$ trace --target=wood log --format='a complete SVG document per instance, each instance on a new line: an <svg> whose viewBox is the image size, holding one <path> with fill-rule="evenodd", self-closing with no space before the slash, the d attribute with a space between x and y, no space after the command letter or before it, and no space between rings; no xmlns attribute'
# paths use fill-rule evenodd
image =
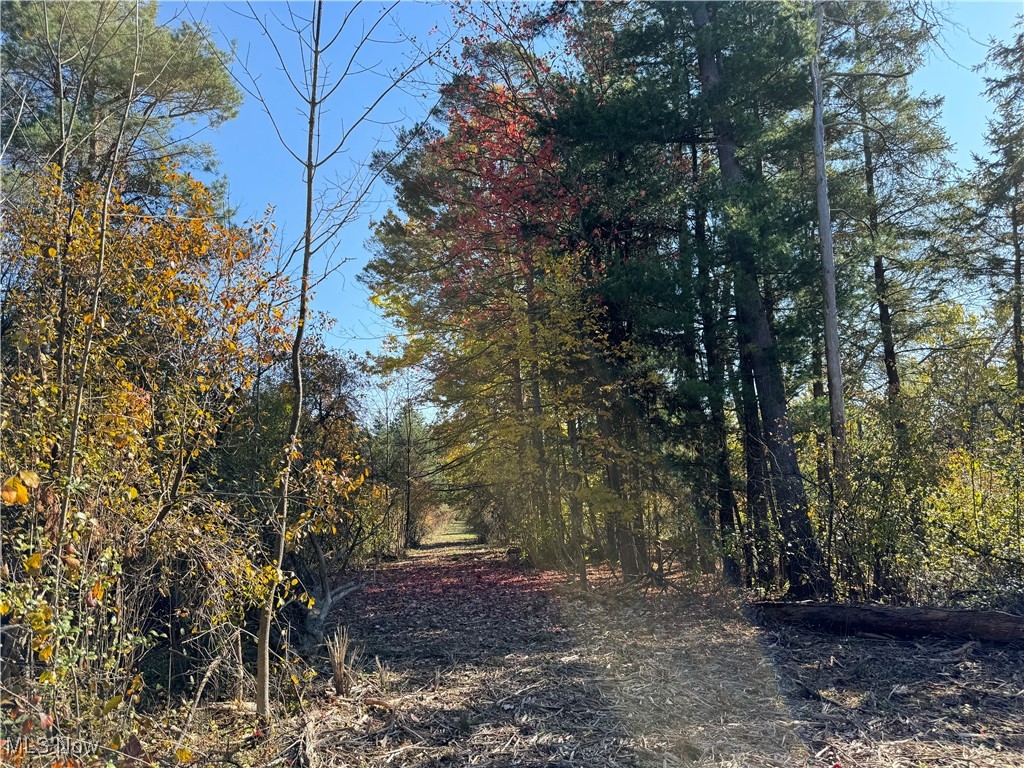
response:
<svg viewBox="0 0 1024 768"><path fill-rule="evenodd" d="M754 603L755 608L769 619L802 624L845 634L864 632L900 637L934 636L1016 643L1024 643L1024 616L997 611L978 611L907 607L863 603L857 604L840 604L805 601L799 602L762 601Z"/></svg>

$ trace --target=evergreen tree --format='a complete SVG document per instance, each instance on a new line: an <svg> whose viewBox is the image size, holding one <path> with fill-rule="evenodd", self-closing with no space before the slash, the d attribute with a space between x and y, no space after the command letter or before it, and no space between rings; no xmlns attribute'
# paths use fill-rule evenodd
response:
<svg viewBox="0 0 1024 768"><path fill-rule="evenodd" d="M1016 430L1024 430L1024 305L1024 189L1024 31L1018 31L1011 43L993 45L986 63L994 72L986 78L986 93L992 102L994 114L989 122L986 138L990 151L989 157L976 159L980 172L982 229L987 239L988 269L998 290L1000 301L1008 304L1010 317L1010 352L1014 377L1013 418ZM1023 20L1017 23L1017 30L1024 28Z"/></svg>
<svg viewBox="0 0 1024 768"><path fill-rule="evenodd" d="M90 3L20 0L5 3L1 49L4 63L2 108L5 186L9 194L18 176L55 164L67 179L99 181L108 175L116 156L118 173L124 173L126 192L145 195L158 191L163 176L158 167L163 159L207 169L215 162L211 148L194 137L204 128L216 127L235 115L242 99L226 67L231 55L217 48L207 28L188 22L159 23L157 2L135 3L118 0ZM122 113L128 115L121 130Z"/></svg>

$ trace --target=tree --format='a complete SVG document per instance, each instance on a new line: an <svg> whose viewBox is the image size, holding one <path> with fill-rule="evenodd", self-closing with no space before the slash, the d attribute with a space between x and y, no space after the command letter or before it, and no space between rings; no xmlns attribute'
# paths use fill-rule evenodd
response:
<svg viewBox="0 0 1024 768"><path fill-rule="evenodd" d="M487 33L469 40L433 131L390 172L400 206L377 226L378 253L365 274L376 301L406 334L389 366L418 365L431 375L446 475L497 535L521 540L536 558L573 567L596 555L621 566L626 578L655 578L674 552L693 551L693 537L713 541L724 575L767 589L907 598L938 578L924 568L938 546L934 502L956 463L924 403L956 398L931 358L957 359L957 345L983 344L952 288L971 248L944 136L935 123L939 101L912 94L907 81L935 33L930 9L903 3L819 4L815 19L789 6L726 4L559 4L548 14L517 14L515 6L488 7L473 17ZM842 446L844 410L858 423L847 451L827 451ZM823 407L822 358L827 362L831 407ZM553 50L548 57L528 50L537 40ZM974 425L954 440L979 439Z"/></svg>
<svg viewBox="0 0 1024 768"><path fill-rule="evenodd" d="M535 525L557 537L561 535L561 503L551 417L546 415L546 369L541 360L556 331L541 320L551 318L547 284L557 279L544 247L536 247L528 232L541 239L557 237L557 227L571 203L562 197L549 143L535 140L533 108L543 109L542 83L535 78L546 69L507 34L503 42L483 45L466 58L474 67L460 74L446 92L446 132L425 143L404 163L393 168L390 175L399 185L406 221L390 214L377 228L382 254L370 264L366 275L380 305L408 329L413 339L404 354L406 364L425 362L436 378L435 397L448 418L439 431L441 445L467 444L472 456L480 452L477 442L484 433L491 437L487 451L507 458L506 470L517 465L521 473L520 489L511 498L524 496L526 515L533 523L515 528L536 536ZM535 555L549 556L559 548L551 539L541 536ZM473 305L490 296L488 309ZM443 179L443 188L434 187L433 179Z"/></svg>
<svg viewBox="0 0 1024 768"><path fill-rule="evenodd" d="M734 274L734 286L741 344L749 346L765 438L777 474L776 495L779 504L785 546L790 550L786 562L791 594L801 596L830 592L831 588L810 523L807 499L799 467L789 418L776 341L758 281L752 238L735 224L727 222L726 240ZM692 10L698 45L698 70L705 98L709 105L709 118L714 134L720 171L726 192L738 197L748 178L739 161L735 122L726 110L722 92L734 97L722 75L719 25L729 18L724 9L719 19L714 19L713 9L708 4L696 4ZM776 35L780 45L793 44L793 33L787 29L787 18L772 9L769 16L759 20L765 25L759 31ZM736 33L753 32L754 23L739 19Z"/></svg>
<svg viewBox="0 0 1024 768"><path fill-rule="evenodd" d="M384 490L386 506L394 512L395 547L399 550L418 546L427 530L427 516L434 501L433 478L436 473L435 448L428 424L417 407L418 397L412 394L412 380L395 382L385 378L380 388L368 443L368 467L370 478Z"/></svg>
<svg viewBox="0 0 1024 768"><path fill-rule="evenodd" d="M821 2L815 2L815 39L811 62L813 93L814 146L818 226L822 264L822 291L823 295L825 351L835 472L839 495L845 496L847 492L846 424L837 304L831 209L829 194L825 150L824 99L819 57L824 20L824 10Z"/></svg>
<svg viewBox="0 0 1024 768"><path fill-rule="evenodd" d="M981 174L981 212L984 232L993 247L990 270L1010 306L1010 344L1015 378L1013 416L1016 429L1024 430L1024 302L1024 164L1024 31L1018 31L1011 43L993 45L987 59L987 66L996 71L986 78L986 93L993 103L995 116L989 121L986 140L991 152L990 158L975 158ZM1022 21L1017 24L1018 29L1024 25Z"/></svg>
<svg viewBox="0 0 1024 768"><path fill-rule="evenodd" d="M270 712L270 637L289 538L293 472L302 454L300 439L304 402L303 345L309 313L310 293L314 279L314 257L326 248L333 249L335 236L359 213L371 187L381 170L357 163L349 178L329 186L326 198L316 178L349 149L355 131L371 122L381 103L419 68L425 59L418 54L391 71L376 97L331 141L322 144L324 108L345 94L345 88L361 74L374 73L373 67L363 64L359 55L376 42L373 35L390 16L397 2L370 14L368 21L360 14L358 4L346 8L333 34L324 30L324 2L317 0L308 18L289 6L286 20L261 16L250 6L251 18L268 40L307 120L300 146L292 146L292 138L284 133L274 117L277 106L267 101L260 90L259 79L248 70L247 92L261 103L281 143L302 169L305 198L304 228L291 250L291 256L299 258L296 323L290 350L290 383L292 393L289 423L282 450L278 500L270 524L276 538L271 566L277 576L261 609L257 643L256 707L260 717L267 718ZM298 64L285 58L273 25L298 38L302 54ZM341 70L332 75L329 57L343 45L351 45L350 52L341 59Z"/></svg>
<svg viewBox="0 0 1024 768"><path fill-rule="evenodd" d="M242 99L225 66L231 56L214 45L206 29L188 22L157 23L158 4L108 0L91 4L21 0L5 5L2 50L4 61L3 139L6 192L11 194L20 176L40 171L51 163L59 167L69 185L74 179L98 181L113 173L125 175L123 195L156 194L165 178L159 169L162 159L209 168L214 159L210 148L196 139L203 129L218 126L235 115Z"/></svg>
<svg viewBox="0 0 1024 768"><path fill-rule="evenodd" d="M168 169L168 189L175 189L163 214L154 217L100 183L79 184L70 222L54 217L49 203L66 200L59 176L39 179L33 197L44 204L10 208L2 254L26 279L4 293L4 309L13 320L1 337L4 437L0 457L7 489L13 478L28 478L25 495L3 496L2 550L8 574L0 590L4 616L4 675L22 676L26 696L45 695L51 715L71 738L113 734L122 715L102 706L112 697L140 687L155 658L185 637L194 659L219 657L247 609L262 599L259 542L252 537L251 508L244 499L214 493L209 471L268 349L283 341L283 321L275 316L282 287L272 271L270 226L261 221L244 230L217 224L212 197L203 186ZM118 243L105 254L102 292L92 283L103 239ZM61 380L58 341L65 347L64 365L77 373ZM70 246L64 254L45 244L67 234ZM70 682L88 677L87 698ZM102 715L75 716L78 706ZM181 660L163 669L182 669Z"/></svg>
<svg viewBox="0 0 1024 768"><path fill-rule="evenodd" d="M848 370L861 405L881 411L883 419L869 421L891 430L895 450L878 454L872 446L859 457L861 472L885 474L897 492L874 498L870 482L850 488L865 510L859 522L842 511L829 538L835 565L867 592L900 594L915 571L896 565L925 555L925 499L935 476L924 457L928 440L923 421L911 418L904 368L912 364L910 349L922 347L943 302L959 300L954 293L964 250L953 215L959 204L947 140L937 121L942 100L911 93L909 77L920 65L940 23L929 7L906 3L868 3L824 6L823 74L832 127L829 153L833 166L837 259L845 273L847 358L864 361ZM871 382L879 376L884 383L884 398L873 396Z"/></svg>

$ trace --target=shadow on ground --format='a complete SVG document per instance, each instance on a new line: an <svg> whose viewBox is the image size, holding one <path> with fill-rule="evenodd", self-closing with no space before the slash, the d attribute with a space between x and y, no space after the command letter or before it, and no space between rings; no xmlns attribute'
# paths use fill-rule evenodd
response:
<svg viewBox="0 0 1024 768"><path fill-rule="evenodd" d="M779 676L785 698L813 752L820 754L824 765L875 767L933 765L945 768L1001 768L1024 765L1024 649L1019 646L935 639L899 640L874 637L845 637L779 625L762 627L762 643Z"/></svg>
<svg viewBox="0 0 1024 768"><path fill-rule="evenodd" d="M378 658L390 677L392 691L401 693L391 720L401 726L379 729L393 741L373 744L370 763L425 767L449 765L603 767L642 765L597 681L597 672L574 651L575 640L562 622L550 596L554 574L528 574L492 551L469 547L463 537L454 548L443 539L430 542L434 548L410 559L379 568L361 592L349 596L336 612L364 648L364 660Z"/></svg>

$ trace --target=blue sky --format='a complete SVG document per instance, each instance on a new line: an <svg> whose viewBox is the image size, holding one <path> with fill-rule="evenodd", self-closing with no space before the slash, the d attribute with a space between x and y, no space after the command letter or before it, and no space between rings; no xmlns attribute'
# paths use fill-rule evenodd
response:
<svg viewBox="0 0 1024 768"><path fill-rule="evenodd" d="M943 51L933 50L926 66L912 77L912 85L920 91L944 97L943 120L947 133L955 145L957 161L965 165L970 162L971 153L984 153L984 134L990 111L987 101L981 94L984 87L982 73L972 72L973 67L983 62L991 39L1006 43L1011 39L1015 22L1024 11L1024 0L1013 0L1008 2L956 2L943 5L951 24L943 32Z"/></svg>
<svg viewBox="0 0 1024 768"><path fill-rule="evenodd" d="M972 152L984 152L983 136L989 109L982 95L982 75L971 70L984 59L989 39L1009 40L1015 19L1024 12L1024 0L1008 2L958 2L945 5L951 25L943 32L944 51L933 51L926 66L911 79L915 89L944 97L943 120L961 165L968 166ZM279 143L271 122L256 99L247 97L238 117L204 138L214 146L230 185L230 198L242 218L260 216L271 205L283 242L293 240L301 231L304 206L302 169ZM379 184L362 214L337 236L335 261L344 260L317 288L313 308L336 319L327 339L332 346L359 353L376 350L387 329L355 277L369 257L370 220L383 214L387 206L387 190ZM324 116L325 140L350 124L379 94L385 79L375 72L401 63L412 51L411 35L419 46L436 44L451 21L451 9L443 3L401 2L390 21L377 28L360 61L369 71L348 77ZM243 3L168 3L161 4L161 17L179 14L205 20L222 41L237 40L237 56L258 74L261 91L274 106L274 120L297 148L302 146L305 129L301 106L290 92L274 51L255 22L238 14L249 12ZM354 131L348 150L321 172L321 179L346 178L381 140L387 145L397 124L409 124L423 117L436 98L428 80L438 75L423 71L422 82L388 96L375 113L375 119ZM329 76L339 71L359 31L371 23L382 6L367 2L350 18L349 31L338 43ZM333 30L354 7L345 1L327 5L324 28ZM284 3L256 2L252 9L273 24L272 14L287 13ZM277 28L287 62L297 62L294 37ZM306 13L311 3L298 3L292 7Z"/></svg>
<svg viewBox="0 0 1024 768"><path fill-rule="evenodd" d="M231 204L238 207L238 219L262 216L270 206L283 245L290 245L301 234L305 207L302 166L280 145L272 122L257 99L247 94L237 118L202 137L214 147L219 161L218 173L227 177ZM251 11L244 3L161 3L160 18L180 17L201 20L210 27L221 46L236 42L236 75L251 88L244 67L258 77L259 90L273 107L274 121L299 155L305 155L306 117L302 103L289 86L276 53L257 22L244 16L254 12L266 20L291 71L300 72L296 35L282 28L277 21L287 19L287 5L277 2L253 2ZM415 46L435 46L443 37L452 20L451 7L441 3L402 2L386 21L374 29L373 42L365 46L351 73L328 103L322 116L324 146L347 129L386 88L389 70L409 60ZM326 338L330 345L359 353L376 350L387 329L355 277L367 260L371 220L387 211L387 185L377 183L360 216L336 236L333 246L321 252L313 271L330 272L316 288L312 308L336 319ZM376 147L392 147L395 130L424 118L436 99L437 72L421 70L401 90L392 92L375 108L371 119L353 130L348 148L318 172L319 187L328 195L335 179L344 184ZM378 3L366 3L355 9L328 60L327 83L335 83L363 30L370 28L384 6ZM345 1L327 3L323 28L333 34L354 5ZM292 9L308 15L312 3L299 1Z"/></svg>

